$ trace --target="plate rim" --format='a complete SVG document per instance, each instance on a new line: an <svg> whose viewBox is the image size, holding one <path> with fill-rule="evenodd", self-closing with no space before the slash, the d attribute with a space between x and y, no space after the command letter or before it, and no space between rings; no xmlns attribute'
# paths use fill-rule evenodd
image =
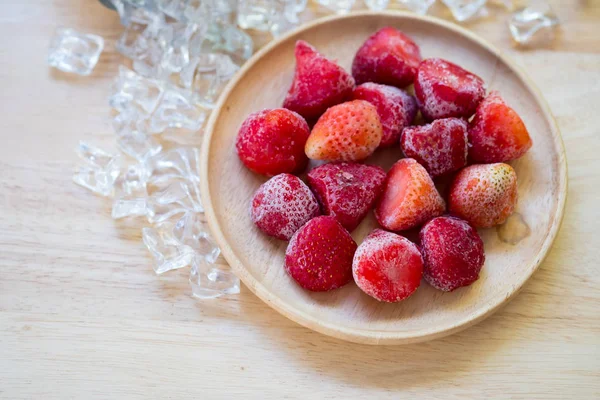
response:
<svg viewBox="0 0 600 400"><path fill-rule="evenodd" d="M496 47L465 28L439 18L419 15L404 11L362 11L316 19L269 42L249 59L226 86L221 94L207 123L202 143L200 173L200 189L208 225L215 240L220 247L224 257L234 272L249 289L264 302L289 319L305 327L323 334L355 343L383 345L404 344L422 342L450 335L474 325L492 314L516 296L545 259L562 225L568 189L568 169L563 138L555 118L542 94L523 69ZM251 275L228 244L218 223L209 188L208 172L210 148L216 122L230 93L237 84L263 55L290 37L320 25L345 19L369 17L399 17L436 24L468 38L483 47L504 62L526 85L532 93L554 131L554 141L558 151L558 198L556 214L532 268L504 295L501 293L463 318L442 326L438 325L422 329L403 332L384 332L375 330L340 327L314 317L303 311L289 305L271 292Z"/></svg>

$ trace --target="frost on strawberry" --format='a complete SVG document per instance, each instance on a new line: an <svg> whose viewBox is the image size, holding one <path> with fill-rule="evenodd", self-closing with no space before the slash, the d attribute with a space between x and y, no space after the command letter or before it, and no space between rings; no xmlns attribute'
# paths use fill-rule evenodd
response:
<svg viewBox="0 0 600 400"><path fill-rule="evenodd" d="M416 245L405 238L397 234L377 229L368 235L358 248L354 256L352 269L354 279L360 289L371 297L384 302L398 302L410 296L420 285L423 269L423 259Z"/></svg>
<svg viewBox="0 0 600 400"><path fill-rule="evenodd" d="M282 173L299 173L305 169L308 161L304 151L304 147L310 133L308 125L300 115L287 109L280 108L263 110L249 115L240 127L236 142L236 149L239 157L246 167L255 172L263 175L272 176Z"/></svg>
<svg viewBox="0 0 600 400"><path fill-rule="evenodd" d="M289 275L302 287L311 291L327 291L335 289L349 283L352 279L352 260L357 247L351 236L335 218L330 216L321 216L311 220L299 229L290 240L285 254L285 268Z"/></svg>
<svg viewBox="0 0 600 400"><path fill-rule="evenodd" d="M440 290L449 292L461 287L470 285L477 280L485 260L483 242L476 230L465 221L458 218L446 216L435 218L424 225L419 234L421 251L424 259L424 278L431 285Z"/></svg>
<svg viewBox="0 0 600 400"><path fill-rule="evenodd" d="M280 174L270 179L258 188L254 195L251 206L251 219L265 234L284 240L289 240L296 231L307 222L320 214L319 206L314 196L306 184L297 177L290 174Z"/></svg>
<svg viewBox="0 0 600 400"><path fill-rule="evenodd" d="M352 66L352 73L357 84L372 82L395 86L401 88L409 85L413 82L418 67L421 60L420 49L412 39L397 29L390 27L385 27L378 31L366 40L356 53Z"/></svg>
<svg viewBox="0 0 600 400"><path fill-rule="evenodd" d="M459 170L467 164L468 145L467 138L467 123L465 120L456 118L437 119L431 124L420 126L414 126L404 129L401 140L401 148L406 157L413 158L423 165L432 177L435 177Z"/></svg>
<svg viewBox="0 0 600 400"><path fill-rule="evenodd" d="M353 98L367 101L375 106L381 121L383 129L383 136L380 145L382 147L387 147L397 144L404 128L408 127L414 119L418 110L416 99L402 90L392 86L373 83L363 83L354 89Z"/></svg>
<svg viewBox="0 0 600 400"><path fill-rule="evenodd" d="M282 106L298 113L309 121L314 121L330 107L343 102L351 98L353 88L355 83L353 77L333 61L326 58L307 42L301 40L296 43L295 53L296 65L294 79Z"/></svg>
<svg viewBox="0 0 600 400"><path fill-rule="evenodd" d="M462 118L470 118L485 95L485 84L481 78L450 62L439 58L432 58L422 61L418 68L414 84L415 92L421 112L425 119L430 120L453 117Z"/></svg>
<svg viewBox="0 0 600 400"><path fill-rule="evenodd" d="M310 171L308 175L308 183L320 203L323 214L333 216L350 232L356 228L369 212L382 192L386 174L382 167L353 163L331 163L322 165Z"/></svg>

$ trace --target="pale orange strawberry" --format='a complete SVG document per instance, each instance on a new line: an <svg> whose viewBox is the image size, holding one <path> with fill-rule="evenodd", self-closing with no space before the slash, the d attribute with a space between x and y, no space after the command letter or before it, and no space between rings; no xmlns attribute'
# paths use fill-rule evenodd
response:
<svg viewBox="0 0 600 400"><path fill-rule="evenodd" d="M513 213L517 200L517 177L515 171L510 165L502 163L475 165L464 168L455 178L450 189L449 202L449 212L465 220L475 227L490 227L502 223Z"/></svg>
<svg viewBox="0 0 600 400"><path fill-rule="evenodd" d="M313 128L305 146L305 153L310 159L330 161L358 161L363 160L373 153L380 143L383 135L383 128L375 106L365 100L355 100L331 107L321 116Z"/></svg>
<svg viewBox="0 0 600 400"><path fill-rule="evenodd" d="M402 231L416 227L443 213L445 209L445 203L435 187L431 178L423 166L413 159L405 157L394 164L388 173L384 191L375 210L375 217L384 228L394 231Z"/></svg>

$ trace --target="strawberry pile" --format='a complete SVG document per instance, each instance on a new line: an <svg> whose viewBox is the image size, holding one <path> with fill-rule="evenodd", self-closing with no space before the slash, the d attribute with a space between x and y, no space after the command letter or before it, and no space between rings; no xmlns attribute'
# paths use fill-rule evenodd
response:
<svg viewBox="0 0 600 400"><path fill-rule="evenodd" d="M364 293L382 302L397 302L407 298L420 286L422 279L436 289L450 291L470 285L478 279L485 260L484 245L476 229L502 224L514 210L517 200L517 175L508 162L524 155L533 144L527 130L518 114L494 90L487 95L484 81L476 75L446 60L435 58L422 60L419 47L411 38L394 28L386 27L369 37L358 50L353 61L351 74L304 41L297 42L295 76L282 107L252 113L241 125L236 144L238 157L247 168L270 178L254 194L251 206L251 219L266 235L288 241L284 268L301 287L311 291L330 291L354 281ZM404 154L388 171L362 162L381 148L399 149ZM375 229L358 245L351 235L371 210L382 229ZM398 233L419 229L417 244ZM308 165L312 167L306 177L306 183L297 176L305 171ZM444 197L435 185L448 182Z"/></svg>

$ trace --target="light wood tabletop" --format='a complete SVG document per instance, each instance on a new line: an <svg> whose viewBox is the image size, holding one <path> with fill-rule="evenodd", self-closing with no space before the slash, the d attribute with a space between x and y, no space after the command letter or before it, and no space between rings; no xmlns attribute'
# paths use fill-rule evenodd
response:
<svg viewBox="0 0 600 400"><path fill-rule="evenodd" d="M593 0L551 1L563 24L555 42L536 50L517 50L512 46L506 24L507 12L496 8L490 16L465 25L496 46L526 70L546 98L563 134L569 167L569 190L563 225L549 255L518 296L497 313L477 325L446 338L420 344L400 346L373 346L352 344L315 333L284 318L243 287L240 295L203 302L190 297L186 269L156 276L151 267L151 258L141 242L140 226L110 219L110 201L73 184L70 178L77 158L73 150L80 139L108 147L113 145L107 96L122 59L113 46L122 29L115 13L103 8L98 2L69 0L22 2L12 1L4 3L0 24L1 87L0 212L0 399L174 398L220 399L241 398L372 398L376 399L420 397L430 399L499 398L600 399L600 222L600 2ZM107 46L90 77L75 77L48 68L46 61L49 39L58 25L104 36ZM447 10L437 4L432 14L448 18Z"/></svg>

